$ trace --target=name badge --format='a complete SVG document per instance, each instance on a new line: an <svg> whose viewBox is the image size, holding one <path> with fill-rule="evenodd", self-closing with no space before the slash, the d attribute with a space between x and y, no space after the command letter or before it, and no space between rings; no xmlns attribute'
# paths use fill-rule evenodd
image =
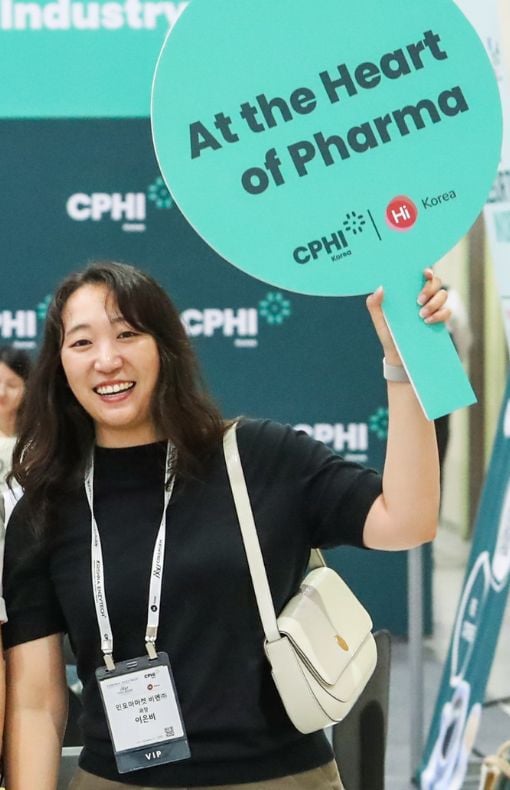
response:
<svg viewBox="0 0 510 790"><path fill-rule="evenodd" d="M95 671L107 720L119 774L189 758L190 753L168 655L160 651L155 660L145 656L117 663L114 670L110 671L103 666Z"/></svg>

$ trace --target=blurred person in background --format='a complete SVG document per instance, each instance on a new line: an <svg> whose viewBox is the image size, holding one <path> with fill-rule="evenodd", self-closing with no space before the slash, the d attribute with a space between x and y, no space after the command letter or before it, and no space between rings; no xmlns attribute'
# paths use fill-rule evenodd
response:
<svg viewBox="0 0 510 790"><path fill-rule="evenodd" d="M12 454L16 440L17 424L22 409L27 381L31 364L29 355L25 352L8 346L0 347L0 567L3 562L4 534L4 526L21 491L20 489L10 490L6 482L6 478L11 468ZM3 730L4 702L4 663L1 657L0 662L0 743ZM1 576L0 574L0 622L5 622L6 618L5 605L2 597ZM1 653L1 638L0 640L0 655Z"/></svg>
<svg viewBox="0 0 510 790"><path fill-rule="evenodd" d="M30 370L30 357L26 352L8 346L0 347L0 492L4 492L7 488L6 479L11 467L12 452L16 441L17 426L23 405L26 383Z"/></svg>

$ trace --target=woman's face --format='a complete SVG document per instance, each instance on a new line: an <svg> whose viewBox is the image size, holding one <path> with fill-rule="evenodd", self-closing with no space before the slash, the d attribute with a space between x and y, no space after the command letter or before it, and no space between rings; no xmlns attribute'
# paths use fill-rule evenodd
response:
<svg viewBox="0 0 510 790"><path fill-rule="evenodd" d="M77 400L94 421L97 442L100 446L111 447L133 446L155 441L159 438L151 414L152 399L158 380L160 365L158 348L154 337L131 327L120 314L114 298L104 285L83 285L70 296L63 310L64 339L61 350L61 360L68 384Z"/></svg>
<svg viewBox="0 0 510 790"><path fill-rule="evenodd" d="M15 421L16 414L23 399L25 388L24 380L9 367L4 363L0 361L0 425L4 423L10 423Z"/></svg>

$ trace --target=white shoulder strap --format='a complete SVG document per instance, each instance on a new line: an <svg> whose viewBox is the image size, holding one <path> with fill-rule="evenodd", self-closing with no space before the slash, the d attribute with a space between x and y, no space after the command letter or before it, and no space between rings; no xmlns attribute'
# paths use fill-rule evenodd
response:
<svg viewBox="0 0 510 790"><path fill-rule="evenodd" d="M236 435L236 423L224 433L223 442L226 466L238 518L261 620L267 641L272 642L279 640L281 636L278 629L274 607L255 525L251 506L238 450Z"/></svg>

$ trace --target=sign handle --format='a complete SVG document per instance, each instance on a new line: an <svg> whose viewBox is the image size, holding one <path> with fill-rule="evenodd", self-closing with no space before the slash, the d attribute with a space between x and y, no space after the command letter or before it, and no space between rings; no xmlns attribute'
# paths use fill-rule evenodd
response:
<svg viewBox="0 0 510 790"><path fill-rule="evenodd" d="M390 330L419 401L427 418L432 420L458 409L475 403L477 399L465 372L452 340L445 324L427 325L419 315L419 307L416 302L416 296L421 285L411 277L403 277L397 281L385 280L383 310Z"/></svg>

